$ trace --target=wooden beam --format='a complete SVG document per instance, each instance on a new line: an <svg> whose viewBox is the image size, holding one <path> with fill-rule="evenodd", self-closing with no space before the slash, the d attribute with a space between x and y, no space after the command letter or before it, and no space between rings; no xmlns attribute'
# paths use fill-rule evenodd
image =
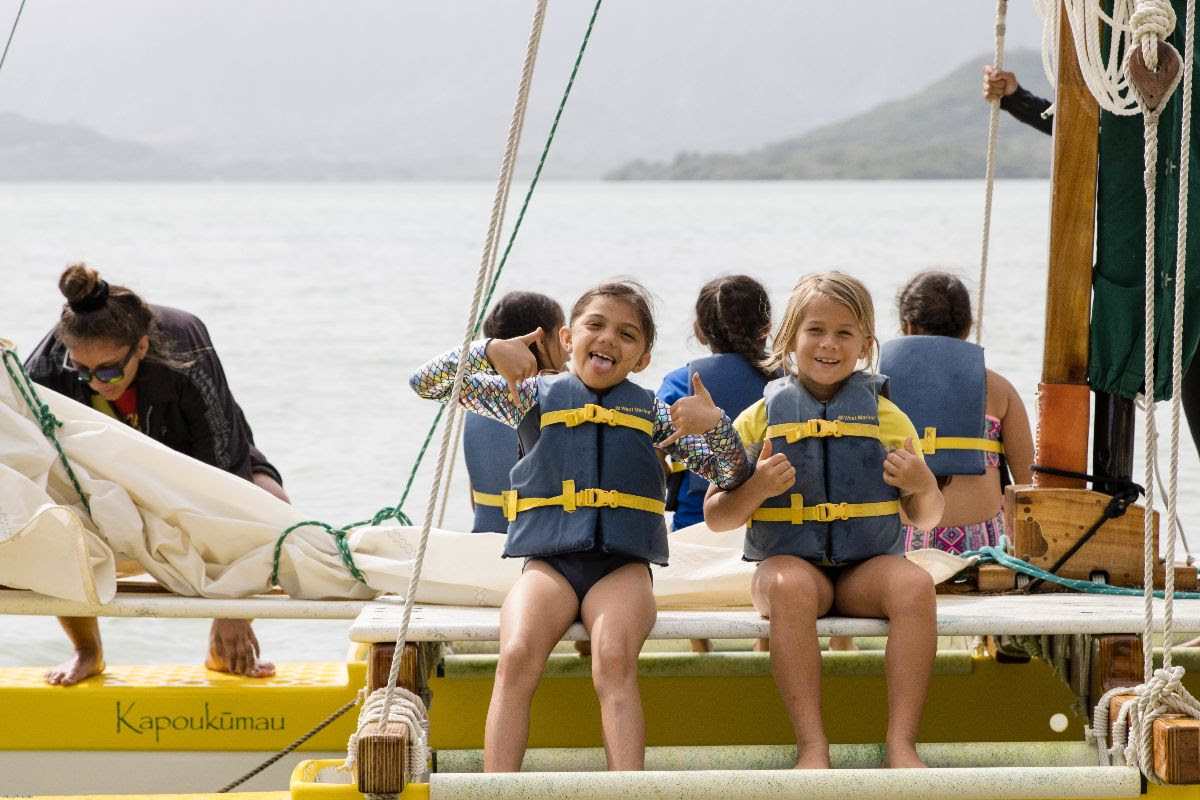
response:
<svg viewBox="0 0 1200 800"><path fill-rule="evenodd" d="M1094 706L1105 693L1114 688L1136 686L1142 682L1143 660L1142 637L1130 634L1096 636L1093 641L1091 683L1089 695L1089 705ZM1123 696L1112 698L1110 703L1111 719L1115 720Z"/></svg>
<svg viewBox="0 0 1200 800"><path fill-rule="evenodd" d="M359 735L357 758L357 778L358 790L364 794L397 794L402 791L409 777L406 775L408 755L407 728L401 723L391 722L384 725L382 731L373 725Z"/></svg>
<svg viewBox="0 0 1200 800"><path fill-rule="evenodd" d="M367 670L368 692L373 692L387 685L388 677L395 648L395 644L371 644L369 652ZM418 643L407 642L402 653L397 684L419 695L424 687L419 671Z"/></svg>
<svg viewBox="0 0 1200 800"><path fill-rule="evenodd" d="M1157 718L1153 723L1154 770L1159 779L1170 784L1200 784L1200 720L1179 716Z"/></svg>
<svg viewBox="0 0 1200 800"><path fill-rule="evenodd" d="M1061 13L1058 35L1058 82L1056 86L1049 257L1042 379L1039 388L1039 410L1037 428L1037 464L1083 473L1087 471L1088 423L1091 399L1086 388L1095 220L1095 203L1099 126L1099 108L1084 81L1074 49L1069 20L1065 10ZM1082 481L1036 473L1036 486L1083 487Z"/></svg>

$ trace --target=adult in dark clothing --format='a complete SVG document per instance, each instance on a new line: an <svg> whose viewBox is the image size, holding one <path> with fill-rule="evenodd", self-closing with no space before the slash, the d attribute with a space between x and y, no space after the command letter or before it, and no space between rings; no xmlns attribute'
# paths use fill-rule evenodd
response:
<svg viewBox="0 0 1200 800"><path fill-rule="evenodd" d="M233 397L204 324L194 316L180 310L146 304L130 290L103 282L95 271L80 263L66 268L58 284L67 301L58 324L35 349L25 363L30 376L36 382L120 420L173 449L251 481L286 502L279 473L256 448L245 416ZM250 677L269 677L276 672L273 664L258 659L259 647L249 620L213 620L207 667ZM74 657L46 673L47 683L70 686L105 669L98 623L95 617L59 619L75 649Z"/></svg>

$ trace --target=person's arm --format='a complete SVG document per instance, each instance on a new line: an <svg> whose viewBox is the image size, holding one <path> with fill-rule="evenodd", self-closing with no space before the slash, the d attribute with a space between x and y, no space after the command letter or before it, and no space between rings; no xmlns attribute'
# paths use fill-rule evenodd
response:
<svg viewBox="0 0 1200 800"><path fill-rule="evenodd" d="M900 514L902 522L927 531L938 526L944 511L944 498L937 484L937 479L925 463L918 435L910 419L890 399L881 396L878 400L878 415L881 441L888 453L883 462L883 481L901 491Z"/></svg>
<svg viewBox="0 0 1200 800"><path fill-rule="evenodd" d="M1043 117L1043 113L1052 105L1050 101L1036 96L1020 86L1013 72L997 69L991 65L986 65L984 69L983 98L988 101L1000 99L1000 107L1019 121L1049 135L1053 133L1053 117Z"/></svg>
<svg viewBox="0 0 1200 800"><path fill-rule="evenodd" d="M653 442L702 477L725 488L733 488L747 478L747 460L740 440L727 416L715 405L697 374L693 379L694 394L680 399L669 407L656 397Z"/></svg>
<svg viewBox="0 0 1200 800"><path fill-rule="evenodd" d="M1001 438L1005 451L1005 459L1012 474L1014 482L1022 485L1032 483L1032 466L1034 459L1034 445L1030 424L1024 403L1016 390L1009 381L991 370L987 370L988 392L994 391L1005 400L1001 417Z"/></svg>
<svg viewBox="0 0 1200 800"><path fill-rule="evenodd" d="M537 382L535 378L525 378L512 385L494 367L487 355L488 340L472 342L468 349L466 367L460 400L462 407L481 415L496 419L515 428L524 416L537 403ZM457 348L439 356L416 370L410 378L410 387L422 398L446 402L453 387L454 375L459 363L459 351ZM493 346L503 342L491 341ZM515 390L517 401L512 398Z"/></svg>
<svg viewBox="0 0 1200 800"><path fill-rule="evenodd" d="M710 486L704 502L704 517L706 525L715 532L731 530L745 524L754 512L768 499L788 491L795 484L796 470L783 453L772 454L769 440L762 443L754 470L750 477L735 489L726 491L715 485Z"/></svg>

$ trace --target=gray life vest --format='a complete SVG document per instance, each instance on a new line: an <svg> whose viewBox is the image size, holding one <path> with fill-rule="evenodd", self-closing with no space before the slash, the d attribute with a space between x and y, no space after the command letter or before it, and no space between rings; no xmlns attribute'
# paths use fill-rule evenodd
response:
<svg viewBox="0 0 1200 800"><path fill-rule="evenodd" d="M768 381L744 356L734 353L719 353L690 361L688 366L689 388L693 374L699 374L715 405L722 409L730 419L734 419L744 410L762 398L764 389ZM686 485L681 489L701 503L711 483L688 469Z"/></svg>
<svg viewBox="0 0 1200 800"><path fill-rule="evenodd" d="M797 479L790 491L769 499L752 516L745 540L745 558L753 562L784 553L818 563L840 564L858 562L879 555L904 553L904 542L899 515L899 491L882 480L886 451L879 438L878 398L888 378L855 371L828 402L817 401L794 375L771 381L764 390L768 429L773 453L784 453L796 469Z"/></svg>
<svg viewBox="0 0 1200 800"><path fill-rule="evenodd" d="M665 480L652 438L655 414L653 393L626 380L599 396L571 373L537 377L540 436L510 473L511 490L503 492L503 510L510 523L504 556L542 556L599 549L666 565L668 552L663 499Z"/></svg>
<svg viewBox="0 0 1200 800"><path fill-rule="evenodd" d="M1003 453L1002 445L986 437L986 374L983 349L976 345L953 337L914 335L891 340L881 347L880 371L890 376L889 398L910 417L920 436L926 463L936 476L985 474L985 451Z"/></svg>
<svg viewBox="0 0 1200 800"><path fill-rule="evenodd" d="M466 412L463 432L464 458L470 481L474 503L474 516L472 532L507 532L508 522L501 509L501 493L509 488L509 475L518 458L517 430L500 421L471 412Z"/></svg>

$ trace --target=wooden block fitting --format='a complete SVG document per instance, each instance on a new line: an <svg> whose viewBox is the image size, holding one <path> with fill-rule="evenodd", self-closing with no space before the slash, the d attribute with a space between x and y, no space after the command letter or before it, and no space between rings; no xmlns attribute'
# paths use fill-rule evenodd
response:
<svg viewBox="0 0 1200 800"><path fill-rule="evenodd" d="M977 582L979 592L997 592L1010 591L1016 587L1016 572L1008 568L993 564L979 566Z"/></svg>
<svg viewBox="0 0 1200 800"><path fill-rule="evenodd" d="M1089 702L1092 706L1107 692L1113 688L1136 686L1142 682L1143 658L1142 641L1140 636L1127 634L1096 636L1093 641L1091 680ZM1109 719L1115 719L1115 713Z"/></svg>
<svg viewBox="0 0 1200 800"><path fill-rule="evenodd" d="M1172 715L1157 718L1153 724L1154 770L1159 779L1168 784L1200 784L1200 720L1181 716Z"/></svg>
<svg viewBox="0 0 1200 800"><path fill-rule="evenodd" d="M356 768L356 778L359 791L365 794L397 794L402 791L410 776L406 775L408 756L407 727L402 723L392 722L384 725L382 731L373 724L359 735Z"/></svg>
<svg viewBox="0 0 1200 800"><path fill-rule="evenodd" d="M368 692L372 692L387 685L388 677L395 648L395 644L372 644L369 651L367 674ZM410 642L405 644L401 659L397 684L417 694L421 694L418 645Z"/></svg>
<svg viewBox="0 0 1200 800"><path fill-rule="evenodd" d="M1109 705L1109 735L1110 743L1115 737L1115 733L1117 729L1117 720L1121 709L1126 703L1135 701L1138 696L1131 694L1121 694L1110 698Z"/></svg>

